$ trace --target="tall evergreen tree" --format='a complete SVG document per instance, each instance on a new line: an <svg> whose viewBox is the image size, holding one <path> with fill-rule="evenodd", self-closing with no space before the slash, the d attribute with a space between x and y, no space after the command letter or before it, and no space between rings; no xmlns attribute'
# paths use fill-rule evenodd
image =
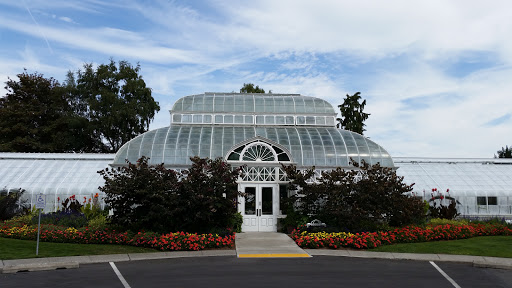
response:
<svg viewBox="0 0 512 288"><path fill-rule="evenodd" d="M342 105L338 105L341 114L341 118L337 118L338 123L336 127L340 128L358 133L362 135L365 130L364 127L365 126L364 121L367 120L370 114L363 112L364 108L366 104L366 100L363 100L360 104L359 101L361 99L360 92L358 92L351 96L347 94Z"/></svg>
<svg viewBox="0 0 512 288"><path fill-rule="evenodd" d="M512 147L505 146L505 148L502 147L502 149L497 151L497 157L495 154L494 157L497 158L512 158Z"/></svg>

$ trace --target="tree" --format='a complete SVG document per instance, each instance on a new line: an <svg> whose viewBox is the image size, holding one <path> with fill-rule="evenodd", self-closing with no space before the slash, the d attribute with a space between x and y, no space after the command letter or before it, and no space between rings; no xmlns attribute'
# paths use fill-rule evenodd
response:
<svg viewBox="0 0 512 288"><path fill-rule="evenodd" d="M366 104L366 99L361 103L359 103L360 98L361 100L360 92L356 92L355 94L351 96L347 94L342 105L338 105L341 114L341 118L337 118L338 123L336 127L340 128L358 133L362 135L365 130L364 127L365 126L364 121L367 120L370 114L363 112L364 108Z"/></svg>
<svg viewBox="0 0 512 288"><path fill-rule="evenodd" d="M118 67L113 60L107 65L100 65L94 70L91 64L84 64L84 71L68 72L67 78L62 85L56 80L37 73L31 74L25 72L17 75L19 80L8 79L5 88L7 92L6 96L0 99L0 151L19 152L116 152L122 145L136 136L147 131L150 123L160 107L151 95L151 91L139 74L140 66L132 67L127 61L120 61Z"/></svg>
<svg viewBox="0 0 512 288"><path fill-rule="evenodd" d="M101 64L95 70L91 64L84 64L84 71L77 71L76 85L73 86L74 79L70 78L68 73L68 87L76 97L79 107L78 111L84 115L94 128L93 134L98 135L103 145L101 149L105 152L115 152L125 143L149 129L149 124L153 119L156 112L160 110L159 104L154 99L151 94L151 88L147 87L145 82L139 74L140 70L140 64L134 67L126 61L119 61L118 66L112 58L109 64Z"/></svg>
<svg viewBox="0 0 512 288"><path fill-rule="evenodd" d="M173 218L183 210L178 206L180 189L178 179L178 175L174 170L166 169L162 164L154 166L148 165L148 158L142 157L134 164L128 162L128 167L114 168L107 168L98 172L105 178L105 185L98 188L99 190L106 193L105 203L114 210L114 214L108 218L110 223L128 229L139 230L144 229L152 231L164 232L168 232L175 228L173 224Z"/></svg>
<svg viewBox="0 0 512 288"><path fill-rule="evenodd" d="M89 150L85 147L91 142L91 136L86 132L87 121L81 118L74 113L72 105L73 100L64 93L62 88L58 81L52 78L46 78L41 74L36 73L30 74L26 72L17 75L18 81L9 78L5 87L7 93L5 97L0 99L0 150L12 152L80 152Z"/></svg>
<svg viewBox="0 0 512 288"><path fill-rule="evenodd" d="M240 89L240 93L265 93L265 90L261 88L258 87L260 86L256 86L255 88L254 84L250 83L244 83L243 87ZM269 93L271 93L270 91Z"/></svg>
<svg viewBox="0 0 512 288"><path fill-rule="evenodd" d="M494 158L512 158L512 146L509 148L507 145L504 149L502 146L502 149L497 151L497 155L498 156L494 155Z"/></svg>
<svg viewBox="0 0 512 288"><path fill-rule="evenodd" d="M121 226L125 229L138 230L143 229L156 232L184 231L201 233L216 229L232 228L233 220L236 213L236 201L238 194L236 181L241 169L234 169L220 158L214 160L195 157L191 158L192 167L180 173L166 168L162 165L148 165L148 158L142 157L136 164L128 163L128 167L112 168L107 168L99 172L105 180L105 185L98 189L106 193L105 203L113 209L114 213L109 219L112 224Z"/></svg>
<svg viewBox="0 0 512 288"><path fill-rule="evenodd" d="M395 170L385 167L381 167L379 163L372 166L363 161L361 165L353 161L352 162L356 169L352 170L344 170L340 168L322 173L322 177L311 183L314 176L314 167L305 171L297 171L293 165L283 167L290 181L290 189L298 192L296 199L297 212L304 216L319 219L331 226L341 229L348 229L355 232L361 231L376 230L383 225L401 226L420 222L424 220L424 205L422 201L408 195L412 189L412 185L408 185L403 182L403 177L397 176Z"/></svg>
<svg viewBox="0 0 512 288"><path fill-rule="evenodd" d="M23 200L22 196L25 190L20 188L20 189L14 192L7 194L7 190L0 190L0 221L7 220L17 216L25 214L28 210L30 205L27 202L27 200Z"/></svg>

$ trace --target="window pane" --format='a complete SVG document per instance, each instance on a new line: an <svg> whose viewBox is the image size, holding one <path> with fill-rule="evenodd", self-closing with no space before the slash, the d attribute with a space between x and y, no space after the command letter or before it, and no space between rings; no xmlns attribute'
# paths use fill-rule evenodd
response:
<svg viewBox="0 0 512 288"><path fill-rule="evenodd" d="M305 123L305 117L303 116L297 116L297 125L304 125Z"/></svg>
<svg viewBox="0 0 512 288"><path fill-rule="evenodd" d="M255 215L256 213L256 188L254 187L246 187L245 190L245 198L244 205L245 215Z"/></svg>
<svg viewBox="0 0 512 288"><path fill-rule="evenodd" d="M262 215L272 215L273 213L273 188L271 187L262 187Z"/></svg>
<svg viewBox="0 0 512 288"><path fill-rule="evenodd" d="M193 115L193 123L202 123L202 115Z"/></svg>
<svg viewBox="0 0 512 288"><path fill-rule="evenodd" d="M288 116L284 117L286 118L286 124L294 125L292 124L294 124L294 120L293 116Z"/></svg>
<svg viewBox="0 0 512 288"><path fill-rule="evenodd" d="M243 115L235 115L234 122L238 124L243 124L244 122L243 123L244 118L243 120Z"/></svg>
<svg viewBox="0 0 512 288"><path fill-rule="evenodd" d="M488 205L497 205L497 197L488 197Z"/></svg>
<svg viewBox="0 0 512 288"><path fill-rule="evenodd" d="M224 118L224 123L233 123L233 115L225 115Z"/></svg>
<svg viewBox="0 0 512 288"><path fill-rule="evenodd" d="M486 198L487 197L477 197L477 205L487 205Z"/></svg>
<svg viewBox="0 0 512 288"><path fill-rule="evenodd" d="M252 124L254 123L253 116L245 116L245 123L248 124Z"/></svg>
<svg viewBox="0 0 512 288"><path fill-rule="evenodd" d="M274 116L265 116L265 123L268 124L274 124Z"/></svg>
<svg viewBox="0 0 512 288"><path fill-rule="evenodd" d="M178 123L182 122L181 121L181 114L174 114L173 117L173 122Z"/></svg>
<svg viewBox="0 0 512 288"><path fill-rule="evenodd" d="M211 123L211 115L204 115L203 118L203 123Z"/></svg>
<svg viewBox="0 0 512 288"><path fill-rule="evenodd" d="M285 120L284 116L275 116L275 124L279 124L280 125L285 124Z"/></svg>
<svg viewBox="0 0 512 288"><path fill-rule="evenodd" d="M256 117L256 123L259 124L264 124L264 116L258 115Z"/></svg>
<svg viewBox="0 0 512 288"><path fill-rule="evenodd" d="M221 115L215 115L215 123L223 123L223 116Z"/></svg>
<svg viewBox="0 0 512 288"><path fill-rule="evenodd" d="M182 122L185 123L191 123L192 121L192 115L189 115L186 114L182 115Z"/></svg>

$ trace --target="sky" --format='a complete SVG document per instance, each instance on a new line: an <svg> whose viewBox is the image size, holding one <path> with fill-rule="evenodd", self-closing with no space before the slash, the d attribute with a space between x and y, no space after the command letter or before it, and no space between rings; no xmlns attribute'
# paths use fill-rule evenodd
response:
<svg viewBox="0 0 512 288"><path fill-rule="evenodd" d="M512 1L450 0L411 1L407 0L370 1L362 0L327 1L279 0L244 1L228 0L192 1L80 0L0 0L0 82L5 83L8 78L15 79L24 69L63 81L68 71L77 71L87 63L96 65L123 60L142 66L140 73L162 108L149 127L154 129L170 125L169 111L176 100L184 96L209 92L238 92L244 83L252 83L275 93L293 93L325 99L337 109L347 95L359 92L367 102L365 112L370 113L364 135L381 145L393 156L418 157L490 158L505 145L512 145L512 16ZM0 96L4 96L7 90L0 88Z"/></svg>

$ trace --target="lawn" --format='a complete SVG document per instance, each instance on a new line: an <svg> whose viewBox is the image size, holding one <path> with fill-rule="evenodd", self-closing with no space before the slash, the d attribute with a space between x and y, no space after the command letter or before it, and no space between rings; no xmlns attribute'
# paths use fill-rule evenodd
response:
<svg viewBox="0 0 512 288"><path fill-rule="evenodd" d="M370 249L369 251L387 252L408 253L437 254L446 254L467 255L482 256L503 257L512 258L512 236L482 236L467 239L444 241L423 242L417 243L409 243L389 245L385 245L374 249Z"/></svg>
<svg viewBox="0 0 512 288"><path fill-rule="evenodd" d="M154 249L122 245L92 244L53 243L48 242L39 242L39 257L49 257L72 256L93 255L116 254L139 253L158 252ZM36 241L5 238L0 238L0 259L3 260L30 258L36 258Z"/></svg>

